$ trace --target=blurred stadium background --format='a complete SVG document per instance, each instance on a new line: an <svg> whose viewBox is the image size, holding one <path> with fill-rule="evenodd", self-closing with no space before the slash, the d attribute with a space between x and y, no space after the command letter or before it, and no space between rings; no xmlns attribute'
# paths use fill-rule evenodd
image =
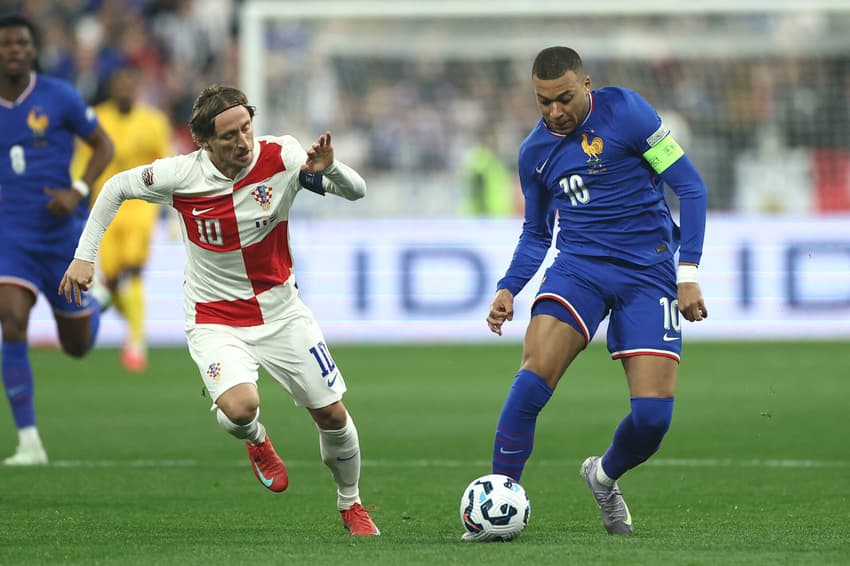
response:
<svg viewBox="0 0 850 566"><path fill-rule="evenodd" d="M143 376L123 372L115 348L96 348L85 360L72 361L52 347L33 351L40 425L52 465L31 469L2 467L0 564L515 564L847 564L850 551L847 351L850 334L850 0L599 1L580 4L547 0L246 1L224 0L0 0L0 11L23 11L43 28L42 68L77 84L92 104L102 99L110 72L130 60L145 71L144 99L169 113L179 152L193 151L185 126L196 92L213 81L241 85L258 106L257 131L292 133L305 145L328 127L334 132L339 158L362 170L370 187L368 197L355 203L304 193L297 198L290 227L299 285L351 387L345 398L357 422L364 451L363 495L383 533L379 540L350 541L337 522L331 479L317 454L314 424L270 381L262 379L264 420L285 455L292 483L282 500L255 483L242 447L219 431L184 345L182 299L183 248L161 220L146 277L151 368ZM604 330L574 365L538 423L539 432L523 483L535 502L532 523L517 545L461 545L457 512L460 490L490 467L493 425L515 369L535 281L517 299L517 316L499 340L483 324L496 281L506 268L522 224L514 168L518 145L537 119L528 73L536 51L551 44L569 44L583 54L595 85L620 84L637 89L656 106L707 178L711 206L701 278L711 318L688 326L675 421L660 454L623 480L640 533L629 542L606 535L576 471L581 460L608 443L615 417L628 409L621 373L604 352ZM32 343L55 344L53 317L40 301L30 327ZM473 173L483 160L489 172L503 168L501 195L485 200ZM110 313L102 326L101 345L120 345L125 327ZM15 435L5 403L0 403L0 445L11 451Z"/></svg>
<svg viewBox="0 0 850 566"><path fill-rule="evenodd" d="M370 186L367 198L356 203L302 194L293 209L292 240L300 286L332 343L490 340L483 321L495 283L505 268L520 230L521 206L514 173L518 144L538 119L528 79L532 58L541 47L566 43L581 52L596 87L616 83L638 90L654 104L703 173L710 190L710 216L701 278L712 318L685 330L694 339L849 338L850 328L850 2L841 0L709 1L699 3L602 1L580 5L548 1L435 1L31 0L0 2L0 11L22 11L43 29L42 70L71 80L93 104L103 98L108 74L128 60L141 67L147 78L143 99L167 111L174 124L178 151L194 150L185 127L195 94L207 83L239 84L258 107L257 133L291 133L305 145L327 128L334 132L338 158L360 169ZM172 240L163 221L146 277L150 298L148 329L152 345L182 344L182 245ZM500 209L477 206L469 182L473 151L485 144L509 172ZM55 327L42 302L31 325L33 342L52 343ZM508 339L521 339L531 289L522 293ZM111 317L104 325L103 343L123 342L123 326Z"/></svg>

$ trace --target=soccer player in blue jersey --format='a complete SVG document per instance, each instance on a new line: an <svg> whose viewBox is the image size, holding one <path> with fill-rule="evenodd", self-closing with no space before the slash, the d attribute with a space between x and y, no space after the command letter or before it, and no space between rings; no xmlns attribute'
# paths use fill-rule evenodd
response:
<svg viewBox="0 0 850 566"><path fill-rule="evenodd" d="M569 365L590 342L603 318L609 317L607 345L613 359L621 361L628 382L631 410L615 429L612 442L601 458L593 455L582 462L581 473L594 496L605 527L610 534L632 534L632 519L617 484L617 479L655 454L671 422L682 338L680 320L702 321L708 314L696 276L704 239L707 192L702 178L651 105L633 90L613 86L591 91L591 81L577 52L565 46L543 49L533 62L532 81L541 119L520 146L518 168L525 204L525 218L519 241L505 276L499 281L487 320L490 330L500 336L504 322L512 319L514 299L539 268L552 242L554 222L558 217L557 255L535 297L525 338L522 362L499 416L491 469L519 481L533 446L536 420ZM681 229L675 224L664 198L665 183L679 197Z"/></svg>
<svg viewBox="0 0 850 566"><path fill-rule="evenodd" d="M16 453L4 460L5 465L34 465L48 462L37 428L33 400L33 377L28 354L27 333L30 313L40 291L52 305L60 343L64 351L74 357L82 357L91 347L98 331L100 306L91 296L80 306L68 303L55 290L74 251L83 227L88 207L88 185L94 182L109 162L113 153L112 144L77 91L64 82L36 73L37 36L34 24L22 17L13 15L0 18L0 193L0 324L2 328L2 377L19 437ZM82 138L91 146L93 152L81 179L72 185L69 170L75 136Z"/></svg>

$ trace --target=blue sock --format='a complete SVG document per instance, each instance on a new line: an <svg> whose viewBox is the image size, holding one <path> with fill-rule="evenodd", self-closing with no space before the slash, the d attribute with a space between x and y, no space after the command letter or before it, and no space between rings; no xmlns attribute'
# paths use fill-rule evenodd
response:
<svg viewBox="0 0 850 566"><path fill-rule="evenodd" d="M657 451L665 434L669 428L672 418L674 398L658 398L636 397L631 399L631 413L622 420L615 431L612 443L602 458L602 469L608 477L615 480L631 469L645 461Z"/></svg>
<svg viewBox="0 0 850 566"><path fill-rule="evenodd" d="M532 452L537 417L552 395L553 391L543 379L535 373L527 370L521 370L517 373L504 404L499 419L495 439L492 463L492 473L507 475L519 483L525 465Z"/></svg>
<svg viewBox="0 0 850 566"><path fill-rule="evenodd" d="M2 376L5 389L16 425L19 429L35 425L35 413L33 397L34 391L34 385L32 372L28 355L28 345L24 342L2 342Z"/></svg>
<svg viewBox="0 0 850 566"><path fill-rule="evenodd" d="M91 311L90 326L90 348L94 347L98 333L101 319L101 312L102 310L100 304L96 298L92 298L89 306Z"/></svg>

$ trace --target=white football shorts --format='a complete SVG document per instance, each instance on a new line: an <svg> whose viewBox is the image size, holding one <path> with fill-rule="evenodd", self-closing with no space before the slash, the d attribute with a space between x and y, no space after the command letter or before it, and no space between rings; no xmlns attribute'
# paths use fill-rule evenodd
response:
<svg viewBox="0 0 850 566"><path fill-rule="evenodd" d="M186 333L190 355L197 365L206 388L213 402L229 388L242 383L257 383L259 366L263 368L292 396L295 405L314 409L324 407L340 400L346 389L345 382L329 351L322 333L312 313L304 303L296 299L282 319L250 327L237 327L214 324L200 324L188 326Z"/></svg>

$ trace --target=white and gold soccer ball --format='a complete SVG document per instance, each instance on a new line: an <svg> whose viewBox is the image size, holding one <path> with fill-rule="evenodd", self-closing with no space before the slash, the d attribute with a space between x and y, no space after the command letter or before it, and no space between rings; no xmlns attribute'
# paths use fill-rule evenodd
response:
<svg viewBox="0 0 850 566"><path fill-rule="evenodd" d="M496 474L489 474L473 480L463 492L460 503L460 513L461 521L466 531L475 541L509 541L517 537L526 527L530 517L531 505L524 488L508 476Z"/></svg>

